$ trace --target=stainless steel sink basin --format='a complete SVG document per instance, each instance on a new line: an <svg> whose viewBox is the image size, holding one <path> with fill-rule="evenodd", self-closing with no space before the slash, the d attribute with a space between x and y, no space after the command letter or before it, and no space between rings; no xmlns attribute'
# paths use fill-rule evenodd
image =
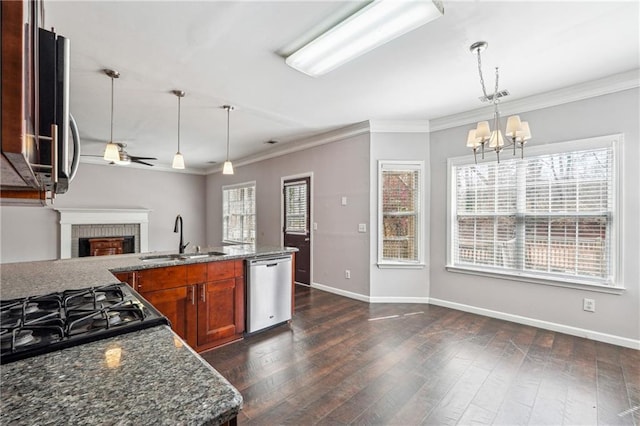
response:
<svg viewBox="0 0 640 426"><path fill-rule="evenodd" d="M184 259L193 259L209 257L210 255L207 253L191 253L187 254L183 254L180 256Z"/></svg>
<svg viewBox="0 0 640 426"><path fill-rule="evenodd" d="M165 254L161 255L155 255L143 256L139 258L144 262L162 262L179 260L183 259L182 255L178 254Z"/></svg>
<svg viewBox="0 0 640 426"><path fill-rule="evenodd" d="M173 261L203 258L211 257L216 256L223 256L227 254L223 252L213 251L210 252L197 253L169 254L150 255L139 257L143 262L152 263L156 263Z"/></svg>

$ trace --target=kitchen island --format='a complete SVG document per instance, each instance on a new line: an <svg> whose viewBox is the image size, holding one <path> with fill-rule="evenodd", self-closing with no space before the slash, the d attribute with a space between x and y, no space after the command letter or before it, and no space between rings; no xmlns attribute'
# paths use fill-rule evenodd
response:
<svg viewBox="0 0 640 426"><path fill-rule="evenodd" d="M242 406L242 395L201 358L198 354L167 326L157 326L147 329L128 333L16 361L0 366L0 424L222 424L234 420ZM253 258L268 255L291 253L296 249L277 247L230 246L202 251L224 253L216 255L147 262L140 258L162 254L150 253L18 263L0 265L1 282L0 295L2 300L32 296L65 290L99 286L119 282L113 274L155 268Z"/></svg>

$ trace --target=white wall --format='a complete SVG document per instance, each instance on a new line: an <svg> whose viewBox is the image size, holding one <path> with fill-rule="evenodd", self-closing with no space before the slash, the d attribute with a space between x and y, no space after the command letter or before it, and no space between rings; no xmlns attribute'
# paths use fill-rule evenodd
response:
<svg viewBox="0 0 640 426"><path fill-rule="evenodd" d="M429 160L429 134L425 131L420 132L386 133L373 132L371 136L370 191L370 207L371 215L369 226L371 233L370 256L370 293L372 302L406 302L427 303L429 294L429 212L430 167ZM378 163L381 160L425 161L424 185L425 185L423 209L423 225L422 230L425 244L424 253L425 266L418 269L381 269L377 267L378 244L377 238L378 226Z"/></svg>
<svg viewBox="0 0 640 426"><path fill-rule="evenodd" d="M449 272L445 271L446 245L446 159L450 157L470 154L465 145L468 130L473 124L431 133L431 251L430 296L436 303L461 304L461 308L480 308L585 330L605 335L596 337L602 340L611 336L635 340L637 345L640 338L640 191L640 127L639 89L633 89L612 94L520 114L523 120L529 121L533 135L531 146L620 133L625 135L621 154L622 164L621 182L622 248L621 259L625 292L619 295L549 286ZM596 313L582 311L582 300L586 297L596 300Z"/></svg>
<svg viewBox="0 0 640 426"><path fill-rule="evenodd" d="M152 210L149 216L149 251L177 250L179 238L173 231L174 220L177 214L182 214L184 222L184 239L193 245L205 243L205 176L122 167L93 165L81 163L79 170L67 193L56 197L54 207L101 208L143 208ZM59 257L59 214L51 207L29 207L1 206L0 211L1 239L0 252L1 263L55 259Z"/></svg>
<svg viewBox="0 0 640 426"><path fill-rule="evenodd" d="M232 177L217 173L207 176L207 240L210 245L219 245L222 238L222 186L256 180L257 243L261 245L281 245L281 177L312 173L312 217L319 227L312 235L312 285L326 287L330 290L369 296L369 233L358 233L358 223L369 223L369 135L364 133L304 150L238 167ZM345 279L344 269L351 270L351 279ZM340 205L342 196L347 196L347 206Z"/></svg>

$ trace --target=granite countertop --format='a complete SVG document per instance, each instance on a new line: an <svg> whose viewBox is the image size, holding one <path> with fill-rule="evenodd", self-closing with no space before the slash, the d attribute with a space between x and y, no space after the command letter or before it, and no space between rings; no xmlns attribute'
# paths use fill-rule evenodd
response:
<svg viewBox="0 0 640 426"><path fill-rule="evenodd" d="M0 424L221 424L236 416L242 406L242 397L236 389L187 345L168 326L158 326L17 361L0 366ZM296 252L295 248L241 245L200 249L202 252L217 251L224 255L197 258L147 262L139 259L144 256L167 254L171 252L161 252L4 264L0 265L0 299L5 300L51 293L68 289L77 289L119 282L112 273L176 265L251 258Z"/></svg>
<svg viewBox="0 0 640 426"><path fill-rule="evenodd" d="M236 416L242 405L242 396L227 380L205 362L166 326L159 326L14 362L0 367L1 393L0 424L15 425L40 424L116 424L120 425L157 424L221 424Z"/></svg>
<svg viewBox="0 0 640 426"><path fill-rule="evenodd" d="M186 264L201 263L238 259L248 259L258 257L296 252L296 248L265 246L238 245L221 247L207 247L200 249L204 253L212 251L225 253L224 255L162 261L144 262L140 257L169 254L173 254L177 252L154 252L107 256L75 258L69 259L0 264L0 299L4 300L39 295L69 289L76 289L104 285L119 282L111 272L122 272ZM193 250L186 254L194 254Z"/></svg>

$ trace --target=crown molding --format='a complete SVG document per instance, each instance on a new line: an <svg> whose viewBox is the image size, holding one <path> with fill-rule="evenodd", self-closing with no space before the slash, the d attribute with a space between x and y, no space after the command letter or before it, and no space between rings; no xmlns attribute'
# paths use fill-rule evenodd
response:
<svg viewBox="0 0 640 426"><path fill-rule="evenodd" d="M586 99L630 89L640 87L640 68L629 71L551 91L512 101L500 103L500 113L504 116L556 106L567 103ZM447 116L436 118L429 121L430 131L438 131L484 120L493 117L493 106L485 107Z"/></svg>
<svg viewBox="0 0 640 426"><path fill-rule="evenodd" d="M329 143L368 133L370 132L370 121L364 121L358 123L306 138L300 140L284 143L279 147L264 153L260 153L242 158L233 161L234 168L293 153ZM206 174L218 173L222 171L222 166L218 166L206 170Z"/></svg>
<svg viewBox="0 0 640 426"><path fill-rule="evenodd" d="M430 124L428 120L370 120L370 133L428 133L430 130Z"/></svg>

